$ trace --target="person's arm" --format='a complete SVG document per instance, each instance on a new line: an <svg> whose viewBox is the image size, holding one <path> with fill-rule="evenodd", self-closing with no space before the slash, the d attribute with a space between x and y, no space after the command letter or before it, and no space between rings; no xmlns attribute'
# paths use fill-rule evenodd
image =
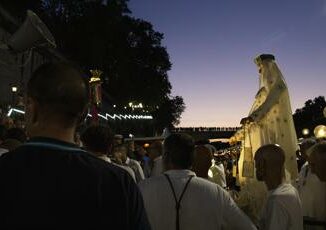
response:
<svg viewBox="0 0 326 230"><path fill-rule="evenodd" d="M249 116L254 121L258 121L268 113L274 104L275 105L278 101L280 96L283 91L286 90L286 86L282 79L278 79L273 85L268 94L266 99L257 109L252 112L251 113Z"/></svg>
<svg viewBox="0 0 326 230"><path fill-rule="evenodd" d="M236 204L227 192L223 190L222 193L222 197L223 207L222 211L223 219L223 226L225 229L229 229L250 230L254 230L258 229L256 227L251 221L241 210Z"/></svg>

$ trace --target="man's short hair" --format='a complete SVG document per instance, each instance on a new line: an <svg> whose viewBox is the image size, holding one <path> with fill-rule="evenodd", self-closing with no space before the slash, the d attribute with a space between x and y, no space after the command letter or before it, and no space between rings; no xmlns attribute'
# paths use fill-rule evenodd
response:
<svg viewBox="0 0 326 230"><path fill-rule="evenodd" d="M149 150L153 149L156 150L155 153L156 151L156 155L157 153L159 157L160 156L163 154L163 146L162 141L155 141L153 142L152 142L148 148Z"/></svg>
<svg viewBox="0 0 326 230"><path fill-rule="evenodd" d="M307 150L317 143L316 139L312 138L307 138L303 140L299 145L301 150L303 149L307 151Z"/></svg>
<svg viewBox="0 0 326 230"><path fill-rule="evenodd" d="M184 134L172 134L165 139L164 144L164 157L166 162L169 162L178 167L182 169L189 169L193 163L194 159L194 155L195 145L193 138L191 136Z"/></svg>
<svg viewBox="0 0 326 230"><path fill-rule="evenodd" d="M61 119L66 125L72 125L76 120L80 119L83 114L86 110L88 104L89 94L89 86L86 78L85 78L80 70L67 63L47 63L40 66L32 75L27 86L27 94L40 105L41 111L47 115Z"/></svg>
<svg viewBox="0 0 326 230"><path fill-rule="evenodd" d="M325 141L321 141L323 142L318 143L311 147L308 151L308 155L315 154L320 154L318 155L322 157L322 158L326 160L326 143Z"/></svg>
<svg viewBox="0 0 326 230"><path fill-rule="evenodd" d="M274 166L275 167L279 166L281 169L284 165L285 161L285 153L283 149L277 144L269 144L261 146L257 151L256 151L254 159L256 160L260 158L267 162L269 164Z"/></svg>
<svg viewBox="0 0 326 230"><path fill-rule="evenodd" d="M105 126L94 125L89 127L83 132L81 136L81 140L84 146L85 146L87 150L97 152L103 153L105 154L113 144L114 135L110 128Z"/></svg>

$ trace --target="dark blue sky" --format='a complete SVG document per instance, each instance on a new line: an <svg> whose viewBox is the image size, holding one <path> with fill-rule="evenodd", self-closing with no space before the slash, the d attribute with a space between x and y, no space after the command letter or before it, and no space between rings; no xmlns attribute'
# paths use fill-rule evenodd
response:
<svg viewBox="0 0 326 230"><path fill-rule="evenodd" d="M184 99L187 107L182 117L180 126L234 126L239 124L240 119L248 114L258 88L258 73L252 58L261 53L271 53L276 56L276 60L284 76L289 88L293 111L303 106L304 102L317 96L325 96L326 78L326 0L201 0L130 0L129 5L133 16L144 19L152 23L155 30L164 33L163 45L166 46L173 65L169 75L173 88L173 95L181 95Z"/></svg>

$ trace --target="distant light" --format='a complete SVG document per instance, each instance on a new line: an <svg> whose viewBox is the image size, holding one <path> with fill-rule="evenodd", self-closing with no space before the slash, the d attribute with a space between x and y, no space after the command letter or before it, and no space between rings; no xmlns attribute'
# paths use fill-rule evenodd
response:
<svg viewBox="0 0 326 230"><path fill-rule="evenodd" d="M132 138L135 136L133 134L129 134L129 137Z"/></svg>
<svg viewBox="0 0 326 230"><path fill-rule="evenodd" d="M127 109L126 105L124 108L125 109Z"/></svg>
<svg viewBox="0 0 326 230"><path fill-rule="evenodd" d="M314 133L315 137L318 138L322 138L326 137L326 126L324 125L320 125L316 127L315 126Z"/></svg>
<svg viewBox="0 0 326 230"><path fill-rule="evenodd" d="M149 147L149 143L145 143L144 146L144 148L148 148Z"/></svg>
<svg viewBox="0 0 326 230"><path fill-rule="evenodd" d="M127 120L152 120L153 118L154 117L150 115L146 115L128 114L107 114L109 113L102 114L98 113L98 116L103 119L108 120L109 118L113 120L119 119L120 120L124 119ZM25 111L13 108L12 108L8 111L7 116L9 117L11 116L13 112L24 114L25 114ZM92 115L88 113L87 115L88 117L92 117Z"/></svg>
<svg viewBox="0 0 326 230"><path fill-rule="evenodd" d="M116 106L117 105L113 105L114 109Z"/></svg>
<svg viewBox="0 0 326 230"><path fill-rule="evenodd" d="M14 86L10 89L12 89L12 92L17 92L18 88L15 86Z"/></svg>
<svg viewBox="0 0 326 230"><path fill-rule="evenodd" d="M133 103L131 102L129 102L129 107L132 107Z"/></svg>
<svg viewBox="0 0 326 230"><path fill-rule="evenodd" d="M143 106L141 102L139 105L140 108L143 108Z"/></svg>
<svg viewBox="0 0 326 230"><path fill-rule="evenodd" d="M12 113L13 112L22 113L20 114L25 114L25 111L24 111L17 109L12 108L12 109L9 110L7 116L8 117L10 117Z"/></svg>
<svg viewBox="0 0 326 230"><path fill-rule="evenodd" d="M302 130L302 134L306 136L309 135L310 132L309 129L305 128Z"/></svg>

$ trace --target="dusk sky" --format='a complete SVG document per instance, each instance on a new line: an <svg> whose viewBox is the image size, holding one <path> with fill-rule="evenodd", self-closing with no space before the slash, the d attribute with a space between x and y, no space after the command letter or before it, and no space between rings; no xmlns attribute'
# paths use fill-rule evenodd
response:
<svg viewBox="0 0 326 230"><path fill-rule="evenodd" d="M130 0L129 5L133 16L149 21L153 24L154 29L164 34L163 46L167 47L172 67L169 76L173 89L173 95L179 95L183 97L186 105L186 109L182 116L180 126L238 126L241 118L247 116L258 90L258 72L253 60L256 55L263 53L273 53L288 85L293 110L303 107L305 101L318 96L325 96L326 78L326 0L201 0Z"/></svg>

